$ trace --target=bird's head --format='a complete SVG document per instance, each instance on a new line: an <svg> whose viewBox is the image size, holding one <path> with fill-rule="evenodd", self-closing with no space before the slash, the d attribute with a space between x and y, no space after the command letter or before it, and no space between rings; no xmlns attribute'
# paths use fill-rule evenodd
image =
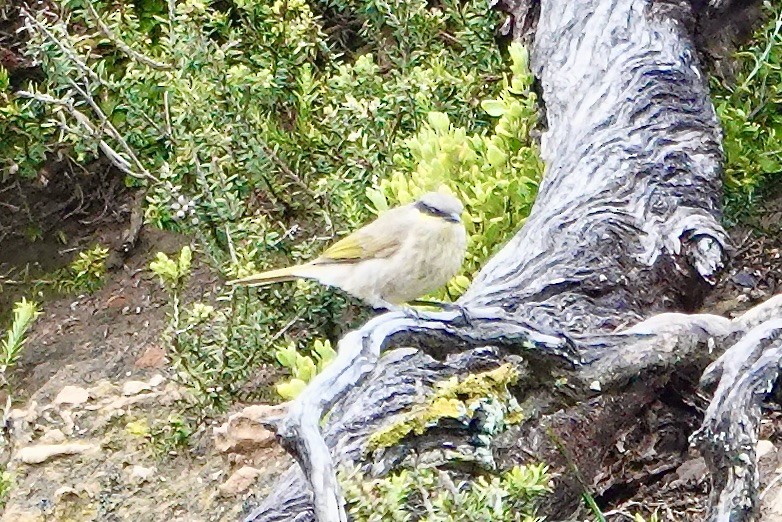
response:
<svg viewBox="0 0 782 522"><path fill-rule="evenodd" d="M442 192L430 192L423 195L416 201L414 205L420 212L445 219L447 221L457 223L461 221L461 215L464 210L463 204L455 197L449 194Z"/></svg>

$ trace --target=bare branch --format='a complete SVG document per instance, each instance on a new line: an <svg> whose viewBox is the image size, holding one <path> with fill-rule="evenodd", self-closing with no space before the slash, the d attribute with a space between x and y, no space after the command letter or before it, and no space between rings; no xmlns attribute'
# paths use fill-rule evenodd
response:
<svg viewBox="0 0 782 522"><path fill-rule="evenodd" d="M753 328L709 367L705 375L708 381L717 374L721 375L719 384L707 411L701 428L690 439L698 445L707 462L711 472L712 492L710 521L744 520L751 516L757 507L759 481L757 466L756 448L761 417L761 403L779 377L780 364L782 360L782 318L769 320Z"/></svg>
<svg viewBox="0 0 782 522"><path fill-rule="evenodd" d="M83 89L71 78L66 78L70 84L88 103L100 120L100 125L101 129L106 129L108 135L118 142L124 151L134 162L138 170L145 178L157 181L157 178L150 173L141 162L133 150L124 138L113 125L89 92Z"/></svg>
<svg viewBox="0 0 782 522"><path fill-rule="evenodd" d="M91 2L87 1L85 5L103 33L114 45L128 56L136 61L156 70L170 70L172 67L164 63L155 60L131 48L118 37L102 20L99 14L95 9Z"/></svg>
<svg viewBox="0 0 782 522"><path fill-rule="evenodd" d="M91 137L98 140L99 148L115 166L123 172L131 176L142 179L147 179L154 182L160 181L142 166L134 154L133 157L139 170L134 170L131 164L107 143L102 137L106 133L129 149L129 146L113 126L107 127L110 132L104 133L93 125L87 116L75 108L71 100L53 97L49 95L21 90L14 93L21 97L35 100L47 104L64 108Z"/></svg>
<svg viewBox="0 0 782 522"><path fill-rule="evenodd" d="M103 83L99 76L83 61L79 57L77 53L70 46L65 44L52 33L45 25L41 23L30 13L22 6L20 13L25 20L28 30L36 29L41 34L57 45L64 55L92 80L99 84Z"/></svg>

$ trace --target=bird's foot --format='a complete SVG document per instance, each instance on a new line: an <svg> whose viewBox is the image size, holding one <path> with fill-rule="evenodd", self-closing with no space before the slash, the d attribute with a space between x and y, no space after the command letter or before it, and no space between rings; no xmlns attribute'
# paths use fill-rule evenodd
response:
<svg viewBox="0 0 782 522"><path fill-rule="evenodd" d="M398 312L403 314L409 317L414 319L419 320L423 318L422 313L411 306L397 305L384 301L375 304L373 307L376 310L385 310L389 312Z"/></svg>
<svg viewBox="0 0 782 522"><path fill-rule="evenodd" d="M473 322L471 321L476 318L470 314L469 309L455 303L427 300L416 300L411 303L427 306L434 306L439 308L444 311L455 311L459 313L467 326L472 326Z"/></svg>

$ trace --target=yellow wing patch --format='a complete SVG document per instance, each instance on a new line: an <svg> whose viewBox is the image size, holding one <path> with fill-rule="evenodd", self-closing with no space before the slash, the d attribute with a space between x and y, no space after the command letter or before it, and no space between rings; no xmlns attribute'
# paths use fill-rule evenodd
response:
<svg viewBox="0 0 782 522"><path fill-rule="evenodd" d="M319 257L330 260L358 260L362 259L364 250L359 242L354 235L349 235L331 246Z"/></svg>
<svg viewBox="0 0 782 522"><path fill-rule="evenodd" d="M388 257L396 252L401 242L397 237L379 237L379 234L362 233L363 229L342 239L327 249L315 262L356 262L368 259Z"/></svg>

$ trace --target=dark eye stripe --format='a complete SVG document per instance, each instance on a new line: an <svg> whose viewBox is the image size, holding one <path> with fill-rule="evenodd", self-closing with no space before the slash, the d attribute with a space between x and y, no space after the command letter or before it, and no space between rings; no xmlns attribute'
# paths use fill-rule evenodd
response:
<svg viewBox="0 0 782 522"><path fill-rule="evenodd" d="M426 204L422 201L416 201L415 207L420 211L426 214L442 218L448 221L454 221L453 217L451 213L445 212L430 206Z"/></svg>

